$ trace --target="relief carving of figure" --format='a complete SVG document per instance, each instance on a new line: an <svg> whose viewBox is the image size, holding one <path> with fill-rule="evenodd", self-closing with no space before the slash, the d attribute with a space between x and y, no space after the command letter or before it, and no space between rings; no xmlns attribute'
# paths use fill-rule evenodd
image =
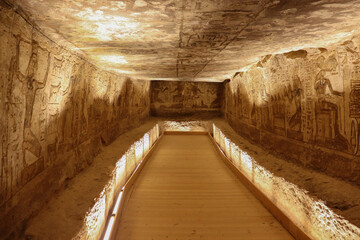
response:
<svg viewBox="0 0 360 240"><path fill-rule="evenodd" d="M172 96L172 102L175 103L183 102L184 100L184 84L180 82L176 85L176 86L174 90L170 92Z"/></svg>
<svg viewBox="0 0 360 240"><path fill-rule="evenodd" d="M69 83L68 84L64 89L60 89L62 104L64 107L65 111L63 111L61 116L59 117L61 118L59 122L60 127L60 131L59 135L60 135L59 143L68 142L70 142L73 136L73 132L74 130L72 124L73 124L74 112L74 106L73 85L75 84L76 80L76 66L73 66L73 71L70 77Z"/></svg>
<svg viewBox="0 0 360 240"><path fill-rule="evenodd" d="M265 84L262 84L261 90L262 88L262 94L261 94L263 105L262 103L261 110L261 124L263 128L271 130L270 129L272 128L270 112L271 112L270 100L271 96L270 95L267 91Z"/></svg>
<svg viewBox="0 0 360 240"><path fill-rule="evenodd" d="M315 105L316 121L316 138L319 142L327 145L332 148L335 148L339 150L348 150L348 143L345 137L340 133L339 118L339 110L341 101L344 94L343 92L335 91L329 79L325 77L325 71L321 70L316 77L314 86L318 100ZM330 94L326 91L329 90Z"/></svg>
<svg viewBox="0 0 360 240"><path fill-rule="evenodd" d="M333 90L332 85L329 79L325 77L325 71L322 70L317 74L315 82L315 88L316 92L319 97L326 96L326 90L327 88L330 90L331 94L339 96L343 96L343 94L344 93Z"/></svg>
<svg viewBox="0 0 360 240"><path fill-rule="evenodd" d="M27 164L31 164L35 161L40 157L42 147L39 141L35 135L31 130L31 124L33 112L33 108L36 94L38 90L44 88L46 84L47 77L49 69L49 65L50 61L49 60L50 56L48 52L48 64L45 77L43 82L37 81L34 76L38 67L38 49L39 47L37 43L33 43L33 47L32 52L29 63L26 73L25 80L26 84L25 87L26 107L24 125L24 137L23 148ZM26 150L30 152L34 156L29 155L26 155ZM26 157L29 156L29 159Z"/></svg>
<svg viewBox="0 0 360 240"><path fill-rule="evenodd" d="M282 93L278 93L274 96L272 96L272 103L273 121L273 126L278 129L284 130L285 128L285 97Z"/></svg>
<svg viewBox="0 0 360 240"><path fill-rule="evenodd" d="M294 88L290 89L289 100L291 103L292 101L295 103L296 111L294 115L290 118L289 122L289 126L290 128L294 128L297 126L299 126L298 131L302 130L301 129L301 101L304 96L304 93L299 76L298 77L297 75L293 77L293 87Z"/></svg>

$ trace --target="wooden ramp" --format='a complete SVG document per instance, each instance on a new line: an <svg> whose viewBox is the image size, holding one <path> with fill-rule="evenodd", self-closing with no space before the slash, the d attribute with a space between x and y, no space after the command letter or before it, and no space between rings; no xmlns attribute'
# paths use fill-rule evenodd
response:
<svg viewBox="0 0 360 240"><path fill-rule="evenodd" d="M115 225L116 239L127 240L167 240L204 239L213 240L220 239L227 240L277 239L275 240L294 239L271 214L251 193L239 180L223 162L211 142L207 135L164 135L151 157L142 170L133 187L131 194L124 207L121 217Z"/></svg>

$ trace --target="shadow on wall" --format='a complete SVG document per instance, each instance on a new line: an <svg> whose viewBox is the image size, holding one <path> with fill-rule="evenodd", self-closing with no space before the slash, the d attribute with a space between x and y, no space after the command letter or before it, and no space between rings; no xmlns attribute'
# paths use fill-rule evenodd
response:
<svg viewBox="0 0 360 240"><path fill-rule="evenodd" d="M269 148L275 152L304 165L337 177L360 183L359 144L360 102L360 68L359 47L350 41L333 49L313 49L301 50L280 55L270 55L265 57L246 72L236 73L231 82L227 83L225 89L225 116L233 127L242 135Z"/></svg>
<svg viewBox="0 0 360 240"><path fill-rule="evenodd" d="M1 160L0 225L0 238L5 236L16 227L24 227L27 219L36 212L63 183L66 179L71 178L91 163L93 159L101 150L103 144L107 145L119 135L128 129L137 125L148 118L150 109L149 82L127 80L111 73L101 71L82 59L55 45L38 32L21 17L10 9L0 8L2 19L0 27L4 32L0 37L1 52L0 99L1 146L0 151Z"/></svg>
<svg viewBox="0 0 360 240"><path fill-rule="evenodd" d="M168 81L151 81L151 114L155 116L168 117L191 116L208 117L206 116L212 117L221 115L221 106L223 94L223 84L221 83L200 82Z"/></svg>

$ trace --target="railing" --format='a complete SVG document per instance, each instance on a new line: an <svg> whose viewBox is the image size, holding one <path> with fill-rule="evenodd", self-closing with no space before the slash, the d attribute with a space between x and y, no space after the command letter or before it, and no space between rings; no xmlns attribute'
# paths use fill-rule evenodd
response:
<svg viewBox="0 0 360 240"><path fill-rule="evenodd" d="M304 190L280 177L276 176L258 164L253 156L248 152L240 148L228 138L223 133L214 123L213 125L213 138L226 156L239 171L268 199L279 208L282 213L286 214L286 217L307 235L313 239L331 239L356 240L360 239L360 232L359 228L350 223L327 207L323 201L313 198Z"/></svg>
<svg viewBox="0 0 360 240"><path fill-rule="evenodd" d="M114 220L114 212L118 207L118 203L121 198L123 186L128 180L152 147L160 136L159 127L157 123L151 130L144 134L144 136L133 144L131 146L118 161L114 169L111 174L111 178L100 194L98 198L95 199L95 203L91 209L87 214L82 229L74 239L99 239L100 237L104 237L104 233L106 233L107 228Z"/></svg>

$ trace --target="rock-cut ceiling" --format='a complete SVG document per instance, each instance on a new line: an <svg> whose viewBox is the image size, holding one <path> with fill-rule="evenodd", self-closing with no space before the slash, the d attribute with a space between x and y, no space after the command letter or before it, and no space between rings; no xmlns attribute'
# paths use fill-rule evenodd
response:
<svg viewBox="0 0 360 240"><path fill-rule="evenodd" d="M357 32L360 19L360 1L355 0L162 0L4 0L16 8L20 8L31 20L35 22L46 35L53 39L64 39L86 55L98 65L106 69L138 78L146 79L214 81L221 81L267 54L286 52L307 47L320 47L336 42Z"/></svg>

